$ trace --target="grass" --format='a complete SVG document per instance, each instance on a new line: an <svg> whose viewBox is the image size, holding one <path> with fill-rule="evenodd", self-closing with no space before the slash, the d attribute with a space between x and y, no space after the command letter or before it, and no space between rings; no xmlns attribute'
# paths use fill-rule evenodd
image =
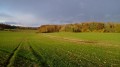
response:
<svg viewBox="0 0 120 67"><path fill-rule="evenodd" d="M30 34L28 30L28 32L10 32L0 31L0 67L5 67L3 66L12 67L10 66L17 67L120 67L120 42L119 44L120 38L120 33L69 33L65 32L59 33L38 33L30 32ZM8 59L11 59L10 63L6 64L6 63ZM21 41L21 44L18 49L15 50L15 47L16 49ZM12 57L10 57L11 55L12 53ZM87 42L88 41L90 42Z"/></svg>
<svg viewBox="0 0 120 67"><path fill-rule="evenodd" d="M47 33L54 36L57 36L67 37L74 38L83 39L90 40L103 40L114 41L118 41L119 43L120 39L120 33L77 33L67 32L64 32L60 33Z"/></svg>

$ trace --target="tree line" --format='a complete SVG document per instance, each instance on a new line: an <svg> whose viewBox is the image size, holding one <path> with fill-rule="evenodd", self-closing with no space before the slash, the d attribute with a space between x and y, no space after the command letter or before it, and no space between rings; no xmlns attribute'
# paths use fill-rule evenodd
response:
<svg viewBox="0 0 120 67"><path fill-rule="evenodd" d="M13 26L6 24L1 23L0 26L0 30L13 30L11 31L20 29L23 30L37 30L39 28L37 27L27 27L17 26Z"/></svg>
<svg viewBox="0 0 120 67"><path fill-rule="evenodd" d="M38 28L39 32L44 33L59 32L120 32L120 23L114 23L110 22L106 23L102 22L83 22L85 23L80 23L70 24L56 25L43 25Z"/></svg>

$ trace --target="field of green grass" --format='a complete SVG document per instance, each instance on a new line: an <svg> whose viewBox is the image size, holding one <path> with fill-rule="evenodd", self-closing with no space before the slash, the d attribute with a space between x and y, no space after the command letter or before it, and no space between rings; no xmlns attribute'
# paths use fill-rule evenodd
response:
<svg viewBox="0 0 120 67"><path fill-rule="evenodd" d="M26 32L14 32L4 31L0 31L0 67L120 67L120 33L72 33L68 32L54 33L44 33Z"/></svg>

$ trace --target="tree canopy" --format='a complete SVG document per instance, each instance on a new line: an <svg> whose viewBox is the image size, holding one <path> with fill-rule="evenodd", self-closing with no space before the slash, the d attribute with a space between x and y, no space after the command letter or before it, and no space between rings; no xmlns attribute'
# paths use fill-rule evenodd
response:
<svg viewBox="0 0 120 67"><path fill-rule="evenodd" d="M80 23L70 24L56 25L44 25L40 26L38 30L40 31L38 32L44 33L59 32L120 32L120 23L114 23L110 22L106 23L102 22L83 22L85 23Z"/></svg>

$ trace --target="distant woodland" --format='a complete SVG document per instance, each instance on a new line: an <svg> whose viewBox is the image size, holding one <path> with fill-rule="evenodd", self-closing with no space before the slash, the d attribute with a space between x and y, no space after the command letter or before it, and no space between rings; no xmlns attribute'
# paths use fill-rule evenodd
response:
<svg viewBox="0 0 120 67"><path fill-rule="evenodd" d="M5 24L0 24L0 30L15 31L19 29L26 30L39 30L37 31L41 33L45 33L60 32L109 32L113 33L111 32L120 33L120 23L114 23L110 22L106 23L102 22L85 22L83 23L78 23L70 24L56 25L43 25L38 28L39 27L27 27L17 26L13 26Z"/></svg>
<svg viewBox="0 0 120 67"><path fill-rule="evenodd" d="M0 26L0 30L7 31L17 31L21 29L22 30L37 30L39 28L35 27L27 27L17 26L13 26L6 24L1 23Z"/></svg>
<svg viewBox="0 0 120 67"><path fill-rule="evenodd" d="M113 32L120 33L120 23L114 23L110 22L106 23L102 22L83 22L85 23L80 23L70 24L56 25L44 25L40 26L38 30L40 31L38 32L44 33L59 32Z"/></svg>

